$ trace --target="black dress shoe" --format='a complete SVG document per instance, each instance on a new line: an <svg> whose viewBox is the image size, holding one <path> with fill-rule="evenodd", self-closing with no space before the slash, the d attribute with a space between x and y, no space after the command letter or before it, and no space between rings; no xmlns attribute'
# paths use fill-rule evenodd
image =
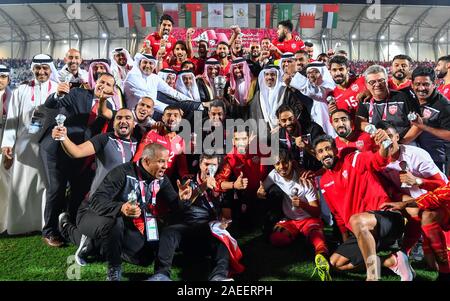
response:
<svg viewBox="0 0 450 301"><path fill-rule="evenodd" d="M49 236L45 236L44 235L43 240L48 246L55 247L61 247L65 244L64 243L60 238L56 236L51 235Z"/></svg>

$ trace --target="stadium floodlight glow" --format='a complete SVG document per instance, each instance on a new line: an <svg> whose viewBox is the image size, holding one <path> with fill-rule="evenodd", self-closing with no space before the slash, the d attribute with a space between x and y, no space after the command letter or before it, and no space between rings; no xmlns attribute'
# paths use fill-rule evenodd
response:
<svg viewBox="0 0 450 301"><path fill-rule="evenodd" d="M101 37L102 35L102 38L107 38L107 34L106 33L102 33Z"/></svg>
<svg viewBox="0 0 450 301"><path fill-rule="evenodd" d="M353 39L356 39L357 35L356 37L356 34L354 34L350 37Z"/></svg>
<svg viewBox="0 0 450 301"><path fill-rule="evenodd" d="M74 38L78 39L79 38L78 34L74 34Z"/></svg>
<svg viewBox="0 0 450 301"><path fill-rule="evenodd" d="M132 33L132 37L135 38L136 37L136 33Z"/></svg>
<svg viewBox="0 0 450 301"><path fill-rule="evenodd" d="M307 42L311 42L310 38L309 40L308 38Z"/></svg>
<svg viewBox="0 0 450 301"><path fill-rule="evenodd" d="M51 36L47 35L46 34L45 39L49 39L48 40L51 38L49 37Z"/></svg>
<svg viewBox="0 0 450 301"><path fill-rule="evenodd" d="M411 43L414 39L414 37L410 37L409 40Z"/></svg>
<svg viewBox="0 0 450 301"><path fill-rule="evenodd" d="M395 47L396 43L394 41L391 43L393 47L394 45Z"/></svg>
<svg viewBox="0 0 450 301"><path fill-rule="evenodd" d="M382 40L386 39L385 38L385 36L383 35L379 38Z"/></svg>
<svg viewBox="0 0 450 301"><path fill-rule="evenodd" d="M63 43L66 44L67 44L67 40L64 40Z"/></svg>
<svg viewBox="0 0 450 301"><path fill-rule="evenodd" d="M326 38L326 35L324 34L323 33L322 38Z"/></svg>
<svg viewBox="0 0 450 301"><path fill-rule="evenodd" d="M440 42L444 42L445 40L444 36L443 38L442 36L439 40Z"/></svg>

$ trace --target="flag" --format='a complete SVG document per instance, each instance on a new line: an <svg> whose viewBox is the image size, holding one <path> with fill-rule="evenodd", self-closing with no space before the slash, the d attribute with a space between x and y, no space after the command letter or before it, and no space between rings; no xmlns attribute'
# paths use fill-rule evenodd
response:
<svg viewBox="0 0 450 301"><path fill-rule="evenodd" d="M293 4L278 4L278 22L286 20L292 20L292 16Z"/></svg>
<svg viewBox="0 0 450 301"><path fill-rule="evenodd" d="M185 27L201 27L202 25L202 4L186 4L185 7L186 12Z"/></svg>
<svg viewBox="0 0 450 301"><path fill-rule="evenodd" d="M265 28L269 29L272 28L271 19L272 21L271 14L271 4L257 4L256 7L256 27L259 28Z"/></svg>
<svg viewBox="0 0 450 301"><path fill-rule="evenodd" d="M208 4L208 27L223 27L224 25L224 15L223 17L224 9L224 5L222 4Z"/></svg>
<svg viewBox="0 0 450 301"><path fill-rule="evenodd" d="M178 4L174 4L170 3L172 4L163 4L163 13L166 14L170 15L173 18L174 22L173 27L178 27L179 21L179 15L178 8Z"/></svg>
<svg viewBox="0 0 450 301"><path fill-rule="evenodd" d="M235 25L239 25L242 29L248 27L248 4L233 4L233 21Z"/></svg>
<svg viewBox="0 0 450 301"><path fill-rule="evenodd" d="M301 8L300 21L299 19L300 24L300 28L313 28L315 27L315 23L316 5L306 4L301 4Z"/></svg>
<svg viewBox="0 0 450 301"><path fill-rule="evenodd" d="M322 28L337 28L338 14L337 14L339 10L339 4L324 4L323 7L323 15Z"/></svg>
<svg viewBox="0 0 450 301"><path fill-rule="evenodd" d="M157 15L156 6L153 4L142 4L140 5L140 9L141 23L142 27L157 27Z"/></svg>
<svg viewBox="0 0 450 301"><path fill-rule="evenodd" d="M131 3L128 3L124 4L118 4L118 13L119 27L124 28L132 28L135 26L132 9L132 5Z"/></svg>

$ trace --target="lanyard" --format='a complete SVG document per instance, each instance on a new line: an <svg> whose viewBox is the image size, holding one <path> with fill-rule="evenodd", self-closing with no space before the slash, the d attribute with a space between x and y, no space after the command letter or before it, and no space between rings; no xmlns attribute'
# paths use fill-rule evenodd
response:
<svg viewBox="0 0 450 301"><path fill-rule="evenodd" d="M31 85L31 93L32 95L31 100L34 106L35 96L34 94L35 90L35 81L33 81ZM49 81L47 95L48 97L48 95L51 90L52 84L51 86L51 81ZM41 101L39 105L43 104L42 103Z"/></svg>
<svg viewBox="0 0 450 301"><path fill-rule="evenodd" d="M120 152L121 152L122 162L125 163L126 163L126 157L124 147L121 139L117 137L116 136L116 140L119 146ZM135 149L132 141L130 139L130 147L131 157L133 157L135 152Z"/></svg>
<svg viewBox="0 0 450 301"><path fill-rule="evenodd" d="M374 110L374 101L373 97L370 101L369 112L369 123L372 123L373 116ZM386 101L383 112L382 119L384 122L387 118L387 110L388 102L386 99Z"/></svg>
<svg viewBox="0 0 450 301"><path fill-rule="evenodd" d="M287 144L289 150L291 149L292 145L291 146L291 141L287 131L286 129L285 133Z"/></svg>
<svg viewBox="0 0 450 301"><path fill-rule="evenodd" d="M143 181L141 172L139 168L139 162L137 165L138 169L137 167L138 180L141 192L141 197L144 204L145 206L146 202L146 194L144 182L146 181ZM153 209L156 204L156 196L158 192L160 187L159 184L159 180L156 179L151 182L152 187L151 206Z"/></svg>

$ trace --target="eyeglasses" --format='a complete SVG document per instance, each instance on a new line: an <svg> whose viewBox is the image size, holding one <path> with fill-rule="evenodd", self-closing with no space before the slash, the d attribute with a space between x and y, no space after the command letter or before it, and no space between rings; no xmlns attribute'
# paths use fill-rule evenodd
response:
<svg viewBox="0 0 450 301"><path fill-rule="evenodd" d="M382 85L380 84L385 84L386 80L387 79L383 78L381 79L375 80L371 80L367 82L369 85L374 86L378 83L378 84Z"/></svg>

